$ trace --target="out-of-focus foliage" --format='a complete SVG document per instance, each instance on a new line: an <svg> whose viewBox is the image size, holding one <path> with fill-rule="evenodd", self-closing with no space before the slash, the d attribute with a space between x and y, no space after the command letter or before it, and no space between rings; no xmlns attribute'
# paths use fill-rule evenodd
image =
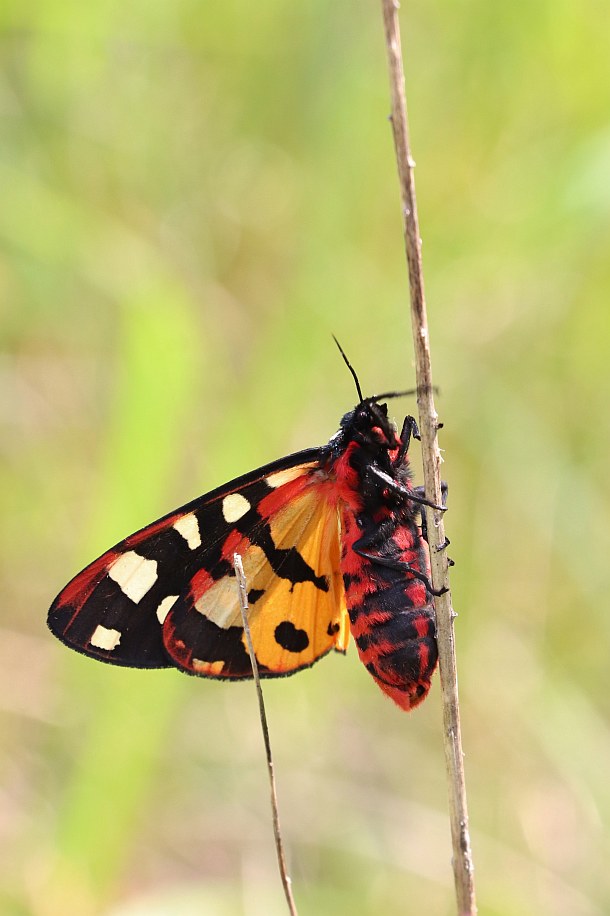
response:
<svg viewBox="0 0 610 916"><path fill-rule="evenodd" d="M275 867L264 762L253 687L202 682L171 672L133 672L96 664L61 647L45 630L46 606L68 578L112 542L198 493L287 451L326 441L356 396L329 334L337 333L369 392L413 384L406 288L380 11L374 2L113 2L5 0L0 11L2 70L0 86L0 395L1 607L0 910L14 916L173 916L283 913L284 907ZM481 912L495 916L587 916L610 911L610 690L608 383L610 324L610 33L603 3L419 2L403 4L403 29L435 372L446 454L462 711L473 838ZM293 679L265 684L294 889L302 913L452 913L453 905L438 681L426 706L407 717L377 691L351 651Z"/></svg>

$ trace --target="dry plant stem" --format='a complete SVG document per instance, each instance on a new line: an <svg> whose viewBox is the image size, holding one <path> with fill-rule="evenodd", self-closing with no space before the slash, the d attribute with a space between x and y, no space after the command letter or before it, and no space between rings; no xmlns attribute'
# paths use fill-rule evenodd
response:
<svg viewBox="0 0 610 916"><path fill-rule="evenodd" d="M405 90L397 4L396 0L382 0L382 4L389 69L392 105L391 117L402 201L405 244L409 275L412 325L416 363L416 374L425 490L426 498L437 505L441 505L441 457L437 438L438 418L434 404L427 319L413 169L414 163L410 152ZM444 744L448 780L454 875L459 916L476 914L475 888L468 822L467 804L461 735L453 622L455 615L452 608L450 591L435 599L444 727ZM432 581L435 589L448 588L448 567L442 511L425 508L430 552Z"/></svg>
<svg viewBox="0 0 610 916"><path fill-rule="evenodd" d="M234 567L239 589L242 619L257 692L261 725L264 741L269 779L273 826L278 864L282 883L289 911L292 916L298 916L292 893L291 880L288 874L282 841L272 754L268 727L261 684L257 663L252 642L248 619L249 606L248 601L246 579L240 554L234 553Z"/></svg>

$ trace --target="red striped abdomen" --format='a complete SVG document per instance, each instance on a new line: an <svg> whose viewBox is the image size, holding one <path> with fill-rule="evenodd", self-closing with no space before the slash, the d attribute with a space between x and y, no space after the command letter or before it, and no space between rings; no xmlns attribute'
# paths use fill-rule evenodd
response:
<svg viewBox="0 0 610 916"><path fill-rule="evenodd" d="M431 596L424 583L409 572L376 562L374 557L407 564L412 569L429 577L428 547L410 513L403 510L397 524L392 524L396 519L388 514L390 534L363 550L374 559L362 557L353 550L353 545L368 529L380 529L380 523L361 515L359 525L354 514L346 508L342 513L343 546L341 564L351 629L361 660L381 689L403 709L410 710L420 703L427 695L437 662L434 613Z"/></svg>

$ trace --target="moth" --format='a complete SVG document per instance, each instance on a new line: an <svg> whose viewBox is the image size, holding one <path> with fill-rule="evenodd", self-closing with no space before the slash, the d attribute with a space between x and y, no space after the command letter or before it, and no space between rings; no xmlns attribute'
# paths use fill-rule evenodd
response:
<svg viewBox="0 0 610 916"><path fill-rule="evenodd" d="M420 438L414 417L406 416L400 434L389 416L385 401L398 393L363 398L356 374L341 350L355 381L360 402L342 418L339 429L326 445L297 452L222 485L125 538L81 571L57 596L47 617L50 630L69 647L101 661L137 668L175 667L194 676L234 680L252 677L233 562L235 552L241 556L248 589L249 625L260 677L283 677L310 666L332 650L345 654L351 632L361 660L381 689L405 711L417 706L427 695L437 662L433 589L430 581L429 550L421 515L422 504L428 504L422 489L413 487L408 455L411 438Z"/></svg>

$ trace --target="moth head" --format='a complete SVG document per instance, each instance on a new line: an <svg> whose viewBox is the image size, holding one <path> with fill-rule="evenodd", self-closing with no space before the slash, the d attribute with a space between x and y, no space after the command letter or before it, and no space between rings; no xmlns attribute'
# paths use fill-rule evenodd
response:
<svg viewBox="0 0 610 916"><path fill-rule="evenodd" d="M343 417L341 424L347 438L356 441L373 453L381 451L389 451L400 446L396 426L388 416L387 405L378 403L376 398L365 398L355 408Z"/></svg>

